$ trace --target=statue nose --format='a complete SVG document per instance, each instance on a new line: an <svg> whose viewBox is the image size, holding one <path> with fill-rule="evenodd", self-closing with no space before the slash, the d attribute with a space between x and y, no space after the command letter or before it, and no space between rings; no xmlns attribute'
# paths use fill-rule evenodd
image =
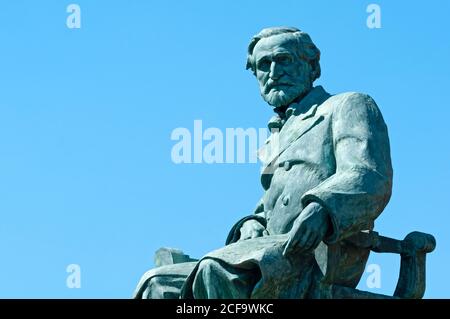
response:
<svg viewBox="0 0 450 319"><path fill-rule="evenodd" d="M280 67L277 63L273 61L271 64L270 69L269 77L273 79L277 79L281 76L282 72L281 68Z"/></svg>

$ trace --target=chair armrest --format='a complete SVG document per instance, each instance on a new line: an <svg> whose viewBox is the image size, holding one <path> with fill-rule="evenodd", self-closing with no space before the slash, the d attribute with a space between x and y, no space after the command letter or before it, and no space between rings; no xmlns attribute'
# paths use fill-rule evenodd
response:
<svg viewBox="0 0 450 319"><path fill-rule="evenodd" d="M394 297L413 299L419 299L423 297L425 291L426 277L426 254L432 252L436 246L436 240L432 235L416 231L410 233L402 240L398 240L387 237L381 236L376 232L372 231L364 231L344 240L347 242L362 249L367 249L379 253L395 253L401 255L401 260L400 273L395 292Z"/></svg>

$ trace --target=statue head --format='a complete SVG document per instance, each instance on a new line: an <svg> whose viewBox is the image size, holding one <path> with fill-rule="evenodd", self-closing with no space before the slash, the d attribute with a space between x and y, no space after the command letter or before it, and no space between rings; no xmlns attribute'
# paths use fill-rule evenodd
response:
<svg viewBox="0 0 450 319"><path fill-rule="evenodd" d="M310 91L315 80L320 77L320 51L314 44L308 34L296 28L290 27L273 27L264 29L253 37L248 47L247 69L251 69L259 82L260 92L265 101L276 108L281 108L286 107L294 101L300 99Z"/></svg>

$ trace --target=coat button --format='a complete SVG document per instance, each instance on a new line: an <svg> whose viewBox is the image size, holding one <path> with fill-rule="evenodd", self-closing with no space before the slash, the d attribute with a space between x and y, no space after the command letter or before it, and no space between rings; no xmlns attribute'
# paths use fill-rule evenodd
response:
<svg viewBox="0 0 450 319"><path fill-rule="evenodd" d="M286 206L288 205L289 201L289 195L285 195L282 200L283 205Z"/></svg>
<svg viewBox="0 0 450 319"><path fill-rule="evenodd" d="M284 168L287 172L288 171L290 170L292 166L290 162L289 161L285 161L284 164Z"/></svg>

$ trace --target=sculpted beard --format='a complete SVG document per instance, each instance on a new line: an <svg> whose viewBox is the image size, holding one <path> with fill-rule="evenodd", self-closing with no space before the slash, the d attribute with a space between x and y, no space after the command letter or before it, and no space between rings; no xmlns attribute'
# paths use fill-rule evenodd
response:
<svg viewBox="0 0 450 319"><path fill-rule="evenodd" d="M276 107L287 106L291 103L298 97L303 95L308 92L309 88L308 85L302 84L288 84L281 87L274 87L268 82L264 87L262 91L262 96L265 101L272 106L276 108Z"/></svg>
<svg viewBox="0 0 450 319"><path fill-rule="evenodd" d="M296 97L292 97L293 93L289 94L286 89L272 89L267 93L263 93L263 97L266 102L274 107L278 107L287 105Z"/></svg>

